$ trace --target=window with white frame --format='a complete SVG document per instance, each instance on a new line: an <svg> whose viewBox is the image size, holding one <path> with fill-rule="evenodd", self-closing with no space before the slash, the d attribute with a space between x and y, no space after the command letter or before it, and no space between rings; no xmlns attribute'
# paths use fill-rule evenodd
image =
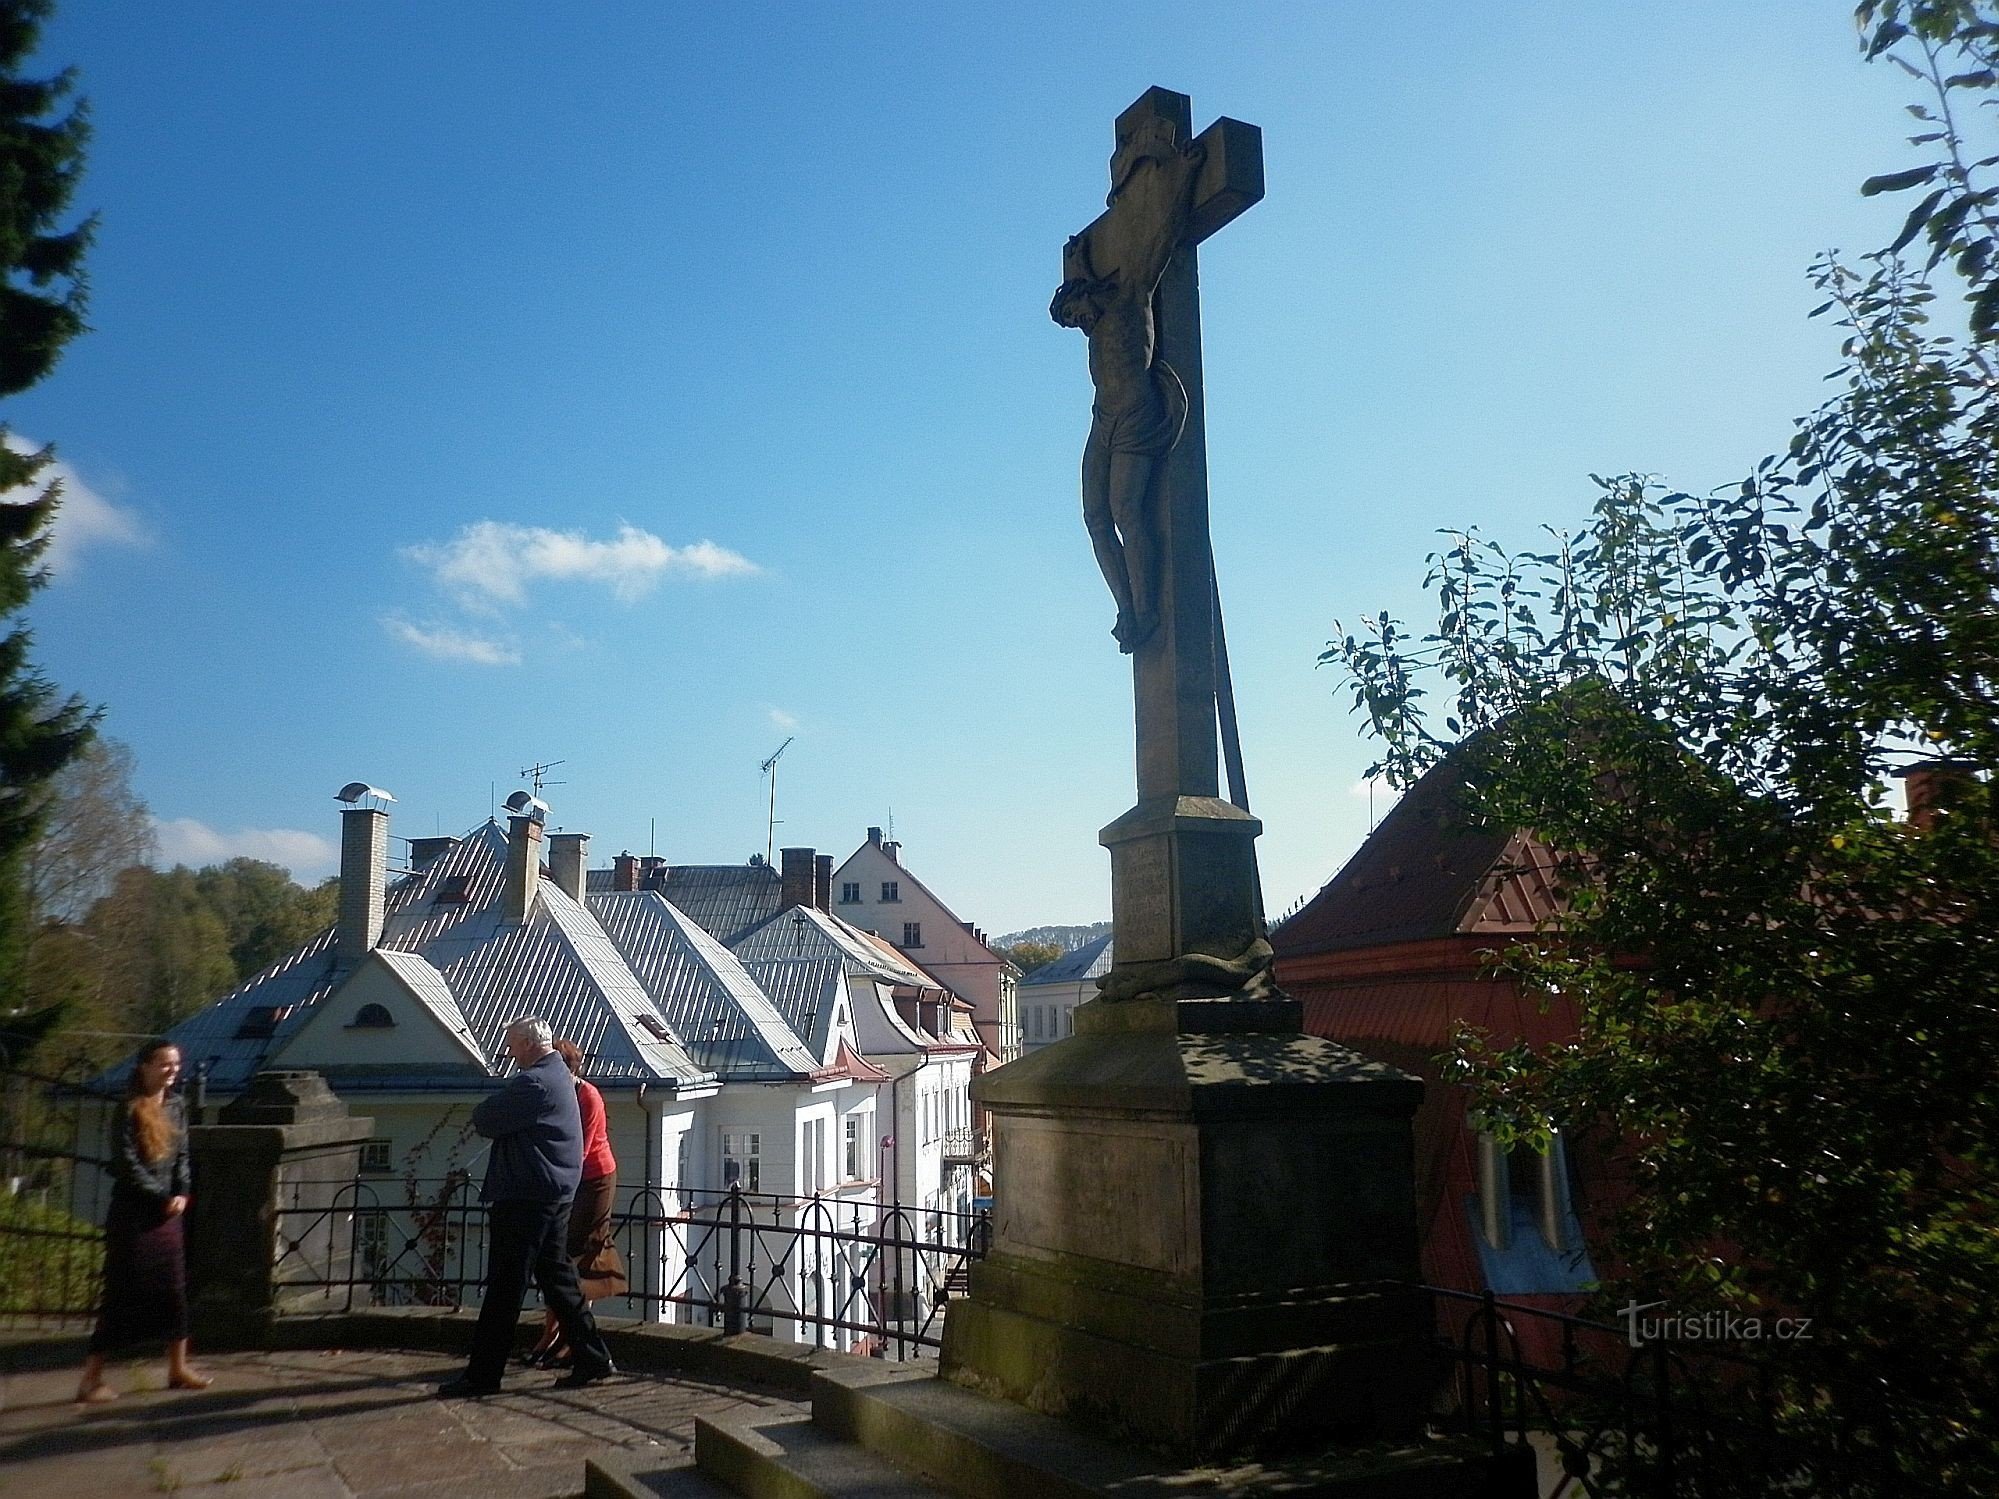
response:
<svg viewBox="0 0 1999 1499"><path fill-rule="evenodd" d="M828 1184L826 1180L826 1149L828 1133L828 1121L823 1117L815 1117L804 1122L801 1133L801 1157L800 1188L803 1195L812 1196L822 1193Z"/></svg>
<svg viewBox="0 0 1999 1499"><path fill-rule="evenodd" d="M920 922L904 922L903 927L903 940L901 945L905 948L919 948L923 947L922 930Z"/></svg>
<svg viewBox="0 0 1999 1499"><path fill-rule="evenodd" d="M1479 1227L1490 1247L1506 1250L1523 1220L1557 1253L1573 1248L1569 1223L1571 1214L1566 1153L1560 1132L1554 1133L1545 1154L1522 1144L1508 1151L1492 1135L1481 1131L1476 1138L1477 1150Z"/></svg>
<svg viewBox="0 0 1999 1499"><path fill-rule="evenodd" d="M844 1117L843 1164L845 1181L865 1180L870 1174L867 1169L866 1148L868 1138L871 1133L867 1126L871 1115L855 1110Z"/></svg>
<svg viewBox="0 0 1999 1499"><path fill-rule="evenodd" d="M881 886L881 901L885 903L900 903L899 881L882 881Z"/></svg>
<svg viewBox="0 0 1999 1499"><path fill-rule="evenodd" d="M858 904L861 900L861 884L857 881L842 882L840 900L841 904Z"/></svg>
<svg viewBox="0 0 1999 1499"><path fill-rule="evenodd" d="M360 1155L359 1170L365 1173L386 1173L392 1171L392 1142L384 1137L363 1141Z"/></svg>
<svg viewBox="0 0 1999 1499"><path fill-rule="evenodd" d="M760 1132L726 1131L722 1131L722 1178L724 1186L739 1185L745 1192L760 1192L761 1146Z"/></svg>

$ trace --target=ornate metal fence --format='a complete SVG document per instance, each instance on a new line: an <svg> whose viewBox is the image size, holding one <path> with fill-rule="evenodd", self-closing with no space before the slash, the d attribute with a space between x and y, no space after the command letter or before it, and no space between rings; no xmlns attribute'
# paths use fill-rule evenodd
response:
<svg viewBox="0 0 1999 1499"><path fill-rule="evenodd" d="M100 1133L116 1100L93 1092L80 1080L49 1077L19 1070L0 1070L0 1324L60 1322L94 1316L101 1295L102 1235L100 1224L110 1195Z"/></svg>
<svg viewBox="0 0 1999 1499"><path fill-rule="evenodd" d="M1429 1286L1438 1306L1439 1339L1452 1373L1441 1409L1446 1426L1484 1438L1496 1453L1517 1445L1532 1445L1555 1473L1550 1498L1646 1495L1667 1499L1719 1499L1800 1491L1808 1456L1779 1424L1770 1365L1730 1350L1635 1338L1631 1329L1480 1295ZM1824 1494L1822 1470L1810 1491Z"/></svg>
<svg viewBox="0 0 1999 1499"><path fill-rule="evenodd" d="M628 1269L629 1293L603 1305L652 1320L710 1325L728 1332L757 1331L792 1340L894 1359L922 1358L940 1346L945 1308L966 1289L970 1262L984 1256L992 1239L988 1215L914 1209L840 1197L789 1198L740 1190L685 1191L640 1186L623 1191L623 1208L612 1215L612 1234ZM345 1308L408 1305L459 1306L476 1302L485 1274L487 1220L475 1185L461 1174L434 1181L359 1181L339 1184L329 1198L324 1183L299 1183L278 1210L278 1276L289 1293L319 1290L322 1304Z"/></svg>

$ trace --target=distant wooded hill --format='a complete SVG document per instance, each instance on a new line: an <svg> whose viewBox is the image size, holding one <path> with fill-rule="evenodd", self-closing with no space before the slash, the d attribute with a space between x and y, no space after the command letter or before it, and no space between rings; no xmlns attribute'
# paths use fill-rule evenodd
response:
<svg viewBox="0 0 1999 1499"><path fill-rule="evenodd" d="M1112 923L1106 920L1087 925L1046 925L1025 929L999 937L993 942L996 947L1006 948L1029 943L1059 947L1063 951L1070 951L1112 931Z"/></svg>

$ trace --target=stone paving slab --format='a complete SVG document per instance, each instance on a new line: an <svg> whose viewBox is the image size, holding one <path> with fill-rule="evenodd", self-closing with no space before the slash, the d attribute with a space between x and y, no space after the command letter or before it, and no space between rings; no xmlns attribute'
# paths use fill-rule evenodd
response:
<svg viewBox="0 0 1999 1499"><path fill-rule="evenodd" d="M205 1392L168 1392L155 1364L115 1365L109 1372L111 1385L127 1393L106 1406L74 1405L75 1367L0 1369L0 1490L37 1499L96 1499L107 1494L179 1493L197 1499L553 1499L582 1494L586 1459L608 1451L665 1464L691 1449L694 1417L752 1411L803 1412L807 1407L778 1390L675 1375L630 1375L574 1392L556 1390L549 1373L510 1370L504 1393L478 1401L437 1401L430 1392L461 1369L463 1360L442 1354L369 1350L217 1354L199 1359L216 1384Z"/></svg>

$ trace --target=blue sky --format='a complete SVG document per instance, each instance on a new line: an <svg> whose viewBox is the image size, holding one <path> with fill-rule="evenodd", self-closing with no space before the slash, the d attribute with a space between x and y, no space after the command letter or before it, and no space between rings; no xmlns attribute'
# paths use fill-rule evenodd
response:
<svg viewBox="0 0 1999 1499"><path fill-rule="evenodd" d="M54 441L76 477L54 583L33 606L42 663L130 745L168 857L275 856L308 878L330 868L336 787L358 777L395 791L399 834L464 831L537 760L558 760L554 822L681 862L734 862L765 846L763 760L783 740L777 839L844 854L891 815L915 871L989 931L1108 915L1108 866L1095 832L1131 803L1130 681L1079 517L1076 474L1090 399L1081 338L1047 319L1063 241L1101 206L1112 116L1155 82L1264 128L1269 196L1202 250L1212 515L1270 908L1321 884L1367 831L1367 746L1316 658L1338 619L1385 606L1420 620L1423 559L1439 528L1470 523L1518 543L1585 514L1592 474L1647 470L1689 489L1725 484L1784 441L1837 359L1803 273L1823 248L1863 252L1893 237L1897 207L1857 196L1862 178L1906 164L1906 78L1860 61L1841 3L1313 5L405 5L153 7L65 0L43 52L81 68L97 131L79 203L102 214L88 338L0 416L26 438Z"/></svg>

